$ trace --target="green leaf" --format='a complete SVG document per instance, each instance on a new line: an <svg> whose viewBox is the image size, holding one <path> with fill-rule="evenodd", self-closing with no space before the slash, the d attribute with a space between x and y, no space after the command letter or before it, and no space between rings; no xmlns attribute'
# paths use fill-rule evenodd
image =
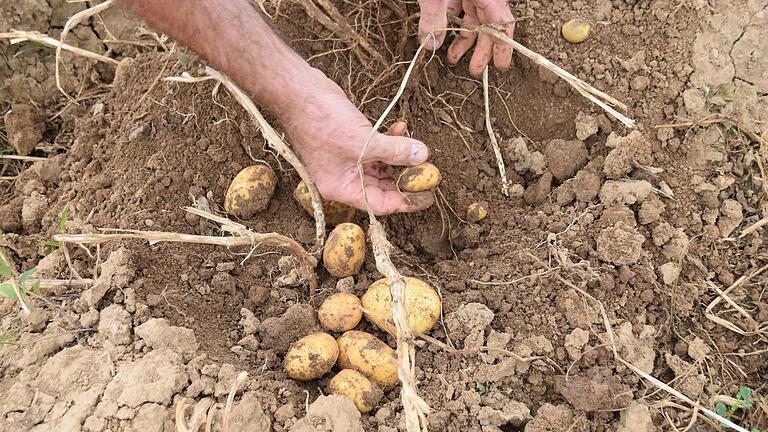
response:
<svg viewBox="0 0 768 432"><path fill-rule="evenodd" d="M0 296L1 296L12 299L16 299L17 297L12 285L9 281L4 283L0 284Z"/></svg>
<svg viewBox="0 0 768 432"><path fill-rule="evenodd" d="M726 406L722 403L717 403L715 408L715 412L719 415L725 417L727 410Z"/></svg>
<svg viewBox="0 0 768 432"><path fill-rule="evenodd" d="M15 344L16 340L13 336L7 335L0 333L0 344Z"/></svg>
<svg viewBox="0 0 768 432"><path fill-rule="evenodd" d="M61 232L65 231L69 210L69 204L67 203L62 210L59 221L59 227Z"/></svg>
<svg viewBox="0 0 768 432"><path fill-rule="evenodd" d="M186 66L189 64L190 60L189 56L185 53L181 52L177 52L176 55L177 60L183 65Z"/></svg>
<svg viewBox="0 0 768 432"><path fill-rule="evenodd" d="M480 396L487 394L488 390L486 386L483 384L479 382L477 382L476 385L476 389Z"/></svg>
<svg viewBox="0 0 768 432"><path fill-rule="evenodd" d="M36 270L34 267L30 269L21 274L18 279L18 283L21 288L25 288L26 283L27 281L32 275Z"/></svg>
<svg viewBox="0 0 768 432"><path fill-rule="evenodd" d="M736 395L736 399L744 401L749 401L752 391L752 389L748 387L745 386L740 389Z"/></svg>
<svg viewBox="0 0 768 432"><path fill-rule="evenodd" d="M47 247L57 248L61 247L61 242L57 241L48 241L44 243L44 246Z"/></svg>
<svg viewBox="0 0 768 432"><path fill-rule="evenodd" d="M3 277L12 275L11 274L11 270L9 266L4 262L0 260L0 276L4 276Z"/></svg>
<svg viewBox="0 0 768 432"><path fill-rule="evenodd" d="M40 280L36 281L35 282L30 289L30 291L36 294L39 294L40 292L41 287L40 284Z"/></svg>

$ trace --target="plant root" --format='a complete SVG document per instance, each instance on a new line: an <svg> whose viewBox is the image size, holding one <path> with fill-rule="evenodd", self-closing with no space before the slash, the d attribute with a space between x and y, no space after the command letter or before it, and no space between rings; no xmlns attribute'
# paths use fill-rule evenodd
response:
<svg viewBox="0 0 768 432"><path fill-rule="evenodd" d="M509 183L507 178L505 164L499 148L499 145L492 127L491 120L489 102L488 77L488 67L487 65L483 71L483 81L485 117L485 123L487 132L496 157L498 167L501 178L502 186L502 195L509 197Z"/></svg>

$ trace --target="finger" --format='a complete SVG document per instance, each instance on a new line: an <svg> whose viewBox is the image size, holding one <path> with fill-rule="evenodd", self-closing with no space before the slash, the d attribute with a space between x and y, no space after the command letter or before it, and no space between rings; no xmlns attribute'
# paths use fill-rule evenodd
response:
<svg viewBox="0 0 768 432"><path fill-rule="evenodd" d="M394 136L402 136L405 134L406 130L406 123L403 121L399 121L390 126L390 127L387 132L387 135Z"/></svg>
<svg viewBox="0 0 768 432"><path fill-rule="evenodd" d="M462 10L461 4L461 0L449 0L447 4L447 8L448 14L452 15L453 16L459 16Z"/></svg>
<svg viewBox="0 0 768 432"><path fill-rule="evenodd" d="M483 33L479 35L469 66L469 71L471 75L476 77L481 75L486 66L488 65L493 55L494 40L492 36Z"/></svg>
<svg viewBox="0 0 768 432"><path fill-rule="evenodd" d="M496 68L503 71L507 70L511 66L513 50L513 47L504 42L496 40L493 49L493 63ZM515 24L514 18L510 21L508 21L504 24L505 32L508 36L512 37L514 32Z"/></svg>
<svg viewBox="0 0 768 432"><path fill-rule="evenodd" d="M425 161L429 155L429 151L426 145L420 141L415 139L399 136L392 136L381 134L376 134L370 144L366 152L364 162L371 162L377 161L392 165L407 166L416 165Z"/></svg>
<svg viewBox="0 0 768 432"><path fill-rule="evenodd" d="M457 64L468 50L474 45L477 37L477 32L461 31L459 33L450 46L447 53L447 61L451 64ZM469 24L478 24L478 19L474 5L470 2L464 0L464 15L463 20Z"/></svg>
<svg viewBox="0 0 768 432"><path fill-rule="evenodd" d="M384 215L396 213L404 213L420 211L430 207L434 202L434 194L430 191L415 193L403 193L396 191L385 191L379 188L367 186L366 190L368 197L368 202L372 211L377 215Z"/></svg>
<svg viewBox="0 0 768 432"><path fill-rule="evenodd" d="M419 40L424 43L426 49L435 50L441 46L445 38L445 31L437 31L447 27L447 0L419 0L421 11L419 25Z"/></svg>
<svg viewBox="0 0 768 432"><path fill-rule="evenodd" d="M477 13L480 23L502 25L506 34L512 38L516 21L506 1L500 0L488 0L480 3L477 7ZM512 47L505 43L494 38L493 50L492 55L495 67L501 70L506 70L511 65Z"/></svg>

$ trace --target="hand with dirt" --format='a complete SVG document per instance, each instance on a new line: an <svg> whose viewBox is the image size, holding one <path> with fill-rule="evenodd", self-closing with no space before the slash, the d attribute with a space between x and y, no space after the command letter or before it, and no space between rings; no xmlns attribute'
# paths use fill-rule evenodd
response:
<svg viewBox="0 0 768 432"><path fill-rule="evenodd" d="M120 0L149 23L195 51L253 96L257 102L275 114L325 198L363 209L365 204L356 162L372 129L371 123L347 98L341 89L320 71L312 67L280 39L247 0L212 1L208 0ZM422 142L402 136L406 128L400 123L391 129L389 135L375 133L365 153L365 178L368 203L376 214L419 211L432 205L432 193L403 194L396 188L391 165L415 165L427 159L429 151Z"/></svg>
<svg viewBox="0 0 768 432"><path fill-rule="evenodd" d="M463 20L470 24L495 24L502 27L509 36L513 36L515 24L515 19L510 10L506 0L419 0L421 11L419 26L419 36L422 41L426 41L425 47L435 50L441 46L445 38L445 30L448 26L447 15L459 16L463 12ZM461 31L448 48L447 61L451 64L457 64L466 53L475 45L474 51L469 65L469 73L474 76L479 76L492 59L495 67L501 70L506 70L511 66L512 47L497 40L488 34L466 31Z"/></svg>

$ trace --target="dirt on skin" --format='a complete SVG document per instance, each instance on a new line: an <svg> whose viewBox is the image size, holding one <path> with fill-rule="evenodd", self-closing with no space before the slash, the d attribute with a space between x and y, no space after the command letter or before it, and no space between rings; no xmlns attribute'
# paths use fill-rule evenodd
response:
<svg viewBox="0 0 768 432"><path fill-rule="evenodd" d="M768 3L762 0L611 2L513 2L518 40L628 105L627 114L638 122L637 131L628 131L555 77L517 54L510 72L490 71L491 120L501 146L512 188L505 198L485 126L482 83L467 74L467 59L456 66L444 66L445 48L420 63L387 124L404 119L412 136L427 143L442 177L437 204L424 212L383 218L399 270L433 284L442 295L444 319L430 334L459 348L498 348L475 354L456 354L420 341L416 354L418 390L432 409L428 417L430 430L643 431L689 425L691 412L662 405L664 396L614 359L610 340L621 357L713 410L713 396L733 396L745 385L762 397L768 372L764 324L768 319L764 273L742 280L728 295L746 314L738 314L721 299L711 311L731 323L730 329L704 316L705 310L728 287L766 264L765 227L742 236L743 229L768 216L763 165L768 150L735 127L733 121L760 136L767 119L766 52L759 33L768 25ZM5 137L25 137L31 154L49 159L25 165L1 165L5 176L20 171L14 182L0 182L0 240L20 271L36 266L41 277L67 279L78 276L95 280L88 288L45 289L28 316L20 313L16 302L2 300L3 332L17 341L0 349L0 422L6 430L173 430L175 409L184 396L192 401L191 415L225 399L239 371L250 372L237 394L230 430L313 430L318 427L387 432L406 429L398 390L387 392L379 406L365 416L325 395L332 373L308 384L287 379L281 363L291 342L319 330L315 310L328 295L344 290L360 296L380 275L370 254L355 279L338 281L318 266L320 287L313 298L301 283L285 283L295 266L278 250L116 240L95 248L56 249L45 244L59 229L63 209L67 206L66 233L96 232L98 227L222 235L217 225L181 210L190 205L222 214L229 181L244 167L266 163L278 174L277 186L267 208L241 223L258 232L280 232L310 247L314 241L314 222L292 196L299 179L286 163L267 150L257 129L232 97L209 82L190 84L163 81L162 77L204 73L196 56L171 43L153 50L136 44L106 44L108 29L118 40L154 41L137 30L138 21L116 9L75 28L70 42L123 60L117 68L77 59L64 62L65 89L83 97L76 105L57 95L46 50L2 45L0 99ZM389 61L387 66L359 61L344 44L293 4L264 2L281 34L314 66L326 72L371 119L378 117L400 84L405 67L416 49L416 32L415 4L338 5ZM0 6L0 28L35 29L56 37L67 17L84 5L32 0ZM588 40L570 45L559 36L560 24L578 16L594 24ZM731 417L746 429L768 427L763 404ZM463 221L469 203L482 202L489 215L475 224ZM733 118L727 123L685 124L718 113ZM358 326L394 346L394 339L365 321ZM694 430L711 430L711 421L698 418ZM32 112L45 123L14 121ZM604 327L603 309L612 328L611 338ZM359 211L355 221L366 229L366 218ZM680 122L680 128L655 127Z"/></svg>

